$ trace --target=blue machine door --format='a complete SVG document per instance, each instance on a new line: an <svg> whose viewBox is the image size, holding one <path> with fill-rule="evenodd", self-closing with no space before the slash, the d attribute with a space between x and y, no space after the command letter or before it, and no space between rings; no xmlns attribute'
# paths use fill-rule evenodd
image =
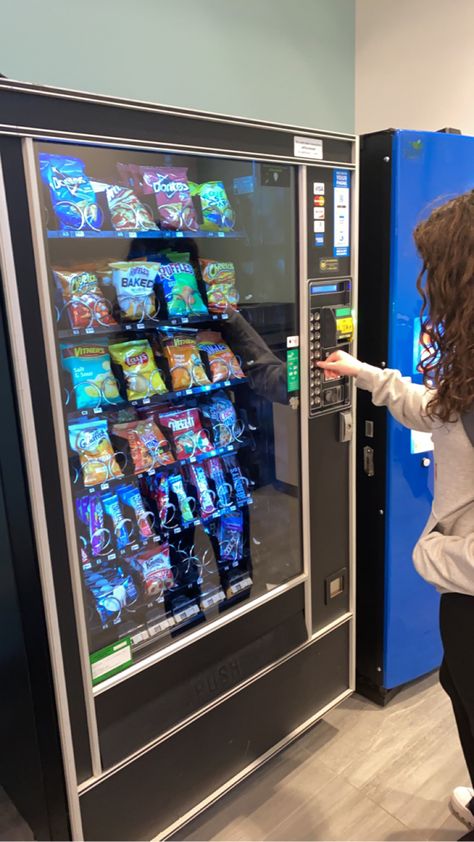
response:
<svg viewBox="0 0 474 842"><path fill-rule="evenodd" d="M411 560L413 548L429 514L433 491L434 463L430 437L411 433L390 417L388 425L387 470L386 598L384 646L384 687L393 688L439 667L442 652L438 629L438 595L433 587L424 582L415 571ZM462 192L474 188L474 138L427 132L400 131L393 135L393 160L389 350L388 365L421 383L421 376L417 370L420 357L419 333L420 329L419 315L421 302L415 284L420 267L413 240L412 232L417 223L428 215L434 207Z"/></svg>

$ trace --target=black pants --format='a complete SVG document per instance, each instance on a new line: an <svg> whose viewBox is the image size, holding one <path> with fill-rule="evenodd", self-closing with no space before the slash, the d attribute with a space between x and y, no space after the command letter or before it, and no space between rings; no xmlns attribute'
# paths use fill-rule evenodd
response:
<svg viewBox="0 0 474 842"><path fill-rule="evenodd" d="M440 671L440 683L451 699L462 748L472 783L474 788L474 670L473 666L474 628L474 596L450 593L442 595L440 609L440 628L444 651L444 657Z"/></svg>

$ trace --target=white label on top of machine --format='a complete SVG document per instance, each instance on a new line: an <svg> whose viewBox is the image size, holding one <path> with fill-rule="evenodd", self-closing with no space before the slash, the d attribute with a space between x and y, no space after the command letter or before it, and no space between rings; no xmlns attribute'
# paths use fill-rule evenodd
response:
<svg viewBox="0 0 474 842"><path fill-rule="evenodd" d="M309 138L311 137L294 136L294 156L298 158L303 158L311 160L323 160L323 142L321 139Z"/></svg>

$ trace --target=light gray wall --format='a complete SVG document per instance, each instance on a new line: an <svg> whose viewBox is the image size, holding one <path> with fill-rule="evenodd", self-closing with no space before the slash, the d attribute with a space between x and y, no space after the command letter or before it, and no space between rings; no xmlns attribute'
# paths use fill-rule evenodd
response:
<svg viewBox="0 0 474 842"><path fill-rule="evenodd" d="M356 0L356 132L363 133L392 127L419 130L435 130L448 126L460 128L464 134L474 134L473 82L474 78L474 0Z"/></svg>
<svg viewBox="0 0 474 842"><path fill-rule="evenodd" d="M354 131L354 0L10 0L3 0L0 37L0 71L11 78L162 103L341 131Z"/></svg>

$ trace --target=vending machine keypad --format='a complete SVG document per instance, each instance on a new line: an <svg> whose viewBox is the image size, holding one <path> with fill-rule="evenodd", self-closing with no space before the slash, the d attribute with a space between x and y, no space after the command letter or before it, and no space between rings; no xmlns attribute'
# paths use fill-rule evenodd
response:
<svg viewBox="0 0 474 842"><path fill-rule="evenodd" d="M350 406L351 396L351 389L348 377L339 377L332 372L324 371L318 367L318 362L325 359L336 349L349 350L353 332L353 322L350 301L351 284L349 279L331 284L324 282L309 282L309 402L310 416Z"/></svg>

